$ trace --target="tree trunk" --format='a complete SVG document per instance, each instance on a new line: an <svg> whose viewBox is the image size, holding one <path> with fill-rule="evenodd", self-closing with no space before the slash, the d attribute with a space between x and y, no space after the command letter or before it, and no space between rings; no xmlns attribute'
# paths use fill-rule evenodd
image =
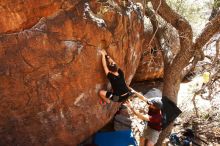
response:
<svg viewBox="0 0 220 146"><path fill-rule="evenodd" d="M205 28L201 34L196 38L195 43L192 42L193 36L192 29L188 21L183 17L172 10L166 2L166 0L150 0L156 13L160 15L163 19L169 23L178 31L180 43L180 50L172 60L168 56L164 56L164 79L163 96L166 96L175 103L177 102L177 97L180 85L182 79L184 74L186 74L187 70L183 70L191 63L189 63L191 59L197 55L203 56L202 47L211 39L213 35L220 31L220 13L219 13L209 22L207 24ZM156 145L161 146L163 141L166 136L168 136L171 131L172 127L172 124L164 130L162 132L158 141ZM166 62L165 60L170 60L170 62ZM204 57L200 57L198 58L202 58ZM167 59L165 58L168 57Z"/></svg>
<svg viewBox="0 0 220 146"><path fill-rule="evenodd" d="M166 96L171 100L176 103L177 103L177 97L181 81L180 83L180 76L179 72L174 70L172 72L172 69L168 68L166 70L165 68L164 75L164 81L163 92L163 96ZM161 146L163 141L170 133L172 129L173 125L174 124L170 124L166 129L161 132L163 133L161 133L157 143L156 146Z"/></svg>

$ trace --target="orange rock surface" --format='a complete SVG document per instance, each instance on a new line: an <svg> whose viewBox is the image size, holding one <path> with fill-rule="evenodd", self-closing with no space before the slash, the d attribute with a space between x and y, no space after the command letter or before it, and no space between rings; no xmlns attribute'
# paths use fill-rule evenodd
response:
<svg viewBox="0 0 220 146"><path fill-rule="evenodd" d="M0 100L0 145L20 145L24 146L37 145L57 146L70 145L75 146L90 136L105 125L113 116L116 112L119 106L118 104L103 106L99 104L98 90L102 89L106 89L108 84L101 62L101 57L99 53L101 43L104 39L109 47L107 51L115 60L124 71L127 82L130 83L134 75L140 60L141 56L144 39L143 30L143 21L140 8L133 3L126 4L130 8L125 8L121 3L98 2L94 0L88 2L84 1L69 0L55 0L51 1L43 0L38 1L30 0L22 1L14 0L0 1L0 10L1 14L0 23Z"/></svg>
<svg viewBox="0 0 220 146"><path fill-rule="evenodd" d="M80 0L29 0L1 0L0 3L0 12L1 16L0 21L0 34L2 33L6 33L20 31L31 27L39 21L42 17L46 17L52 15L56 12L61 9L69 9L75 6Z"/></svg>
<svg viewBox="0 0 220 146"><path fill-rule="evenodd" d="M145 39L143 47L143 51L139 65L137 70L133 79L133 82L141 81L150 80L156 79L163 78L163 58L161 50L157 43L156 37L155 39L152 39L152 35L149 31L148 33L146 33Z"/></svg>

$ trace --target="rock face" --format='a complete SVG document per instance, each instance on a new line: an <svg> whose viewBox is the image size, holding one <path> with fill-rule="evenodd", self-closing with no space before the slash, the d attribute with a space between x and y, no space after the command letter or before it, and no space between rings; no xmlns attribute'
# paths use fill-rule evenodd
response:
<svg viewBox="0 0 220 146"><path fill-rule="evenodd" d="M47 0L35 1L31 0L14 2L6 0L0 2L1 6L0 12L2 13L0 20L1 24L0 30L2 34L0 36L0 133L0 145L20 145L24 146L35 145L52 145L56 146L67 145L76 145L104 126L113 116L120 105L117 104L103 106L99 104L98 90L107 88L107 82L101 62L101 57L99 51L103 39L109 47L107 51L115 60L125 73L126 79L129 85L134 75L140 60L144 40L143 29L143 17L141 9L138 5L132 2L125 3L110 1L104 1L100 2L94 1L59 0L47 1ZM15 32L17 33L3 34L6 32ZM25 28L29 28L22 31L19 31Z"/></svg>
<svg viewBox="0 0 220 146"><path fill-rule="evenodd" d="M0 33L11 32L20 31L31 27L35 24L40 20L40 18L49 16L60 9L69 9L75 6L80 0L27 0L23 1L17 0L1 0L0 3L0 12L1 16L0 20Z"/></svg>
<svg viewBox="0 0 220 146"><path fill-rule="evenodd" d="M136 81L140 81L156 79L164 77L163 76L163 59L161 49L157 44L157 40L151 38L153 37L151 32L147 32L149 33L146 33L145 39L142 56L137 70L135 75L133 79L134 83Z"/></svg>

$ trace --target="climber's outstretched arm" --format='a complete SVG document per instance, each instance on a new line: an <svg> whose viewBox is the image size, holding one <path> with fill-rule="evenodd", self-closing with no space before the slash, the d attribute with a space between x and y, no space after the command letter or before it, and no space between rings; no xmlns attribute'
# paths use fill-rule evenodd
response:
<svg viewBox="0 0 220 146"><path fill-rule="evenodd" d="M130 102L125 102L127 103L127 107L139 118L145 121L149 121L149 117L150 118L148 114L144 115L137 111L132 107Z"/></svg>
<svg viewBox="0 0 220 146"><path fill-rule="evenodd" d="M144 101L148 104L148 100L144 97L146 96L144 96L140 93L134 90L133 88L129 87L131 91L132 92L136 94L138 98Z"/></svg>
<svg viewBox="0 0 220 146"><path fill-rule="evenodd" d="M106 51L104 50L99 51L101 52L102 56L102 62L104 70L107 76L108 72L109 74L109 69L108 69L105 56L107 55Z"/></svg>

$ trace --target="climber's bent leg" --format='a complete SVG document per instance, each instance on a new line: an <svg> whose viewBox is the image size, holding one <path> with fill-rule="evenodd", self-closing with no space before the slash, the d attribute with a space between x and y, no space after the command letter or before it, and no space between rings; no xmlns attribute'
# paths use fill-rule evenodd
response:
<svg viewBox="0 0 220 146"><path fill-rule="evenodd" d="M100 90L99 93L100 97L107 103L108 103L112 102L108 99L111 95L111 92L108 92L104 90Z"/></svg>

